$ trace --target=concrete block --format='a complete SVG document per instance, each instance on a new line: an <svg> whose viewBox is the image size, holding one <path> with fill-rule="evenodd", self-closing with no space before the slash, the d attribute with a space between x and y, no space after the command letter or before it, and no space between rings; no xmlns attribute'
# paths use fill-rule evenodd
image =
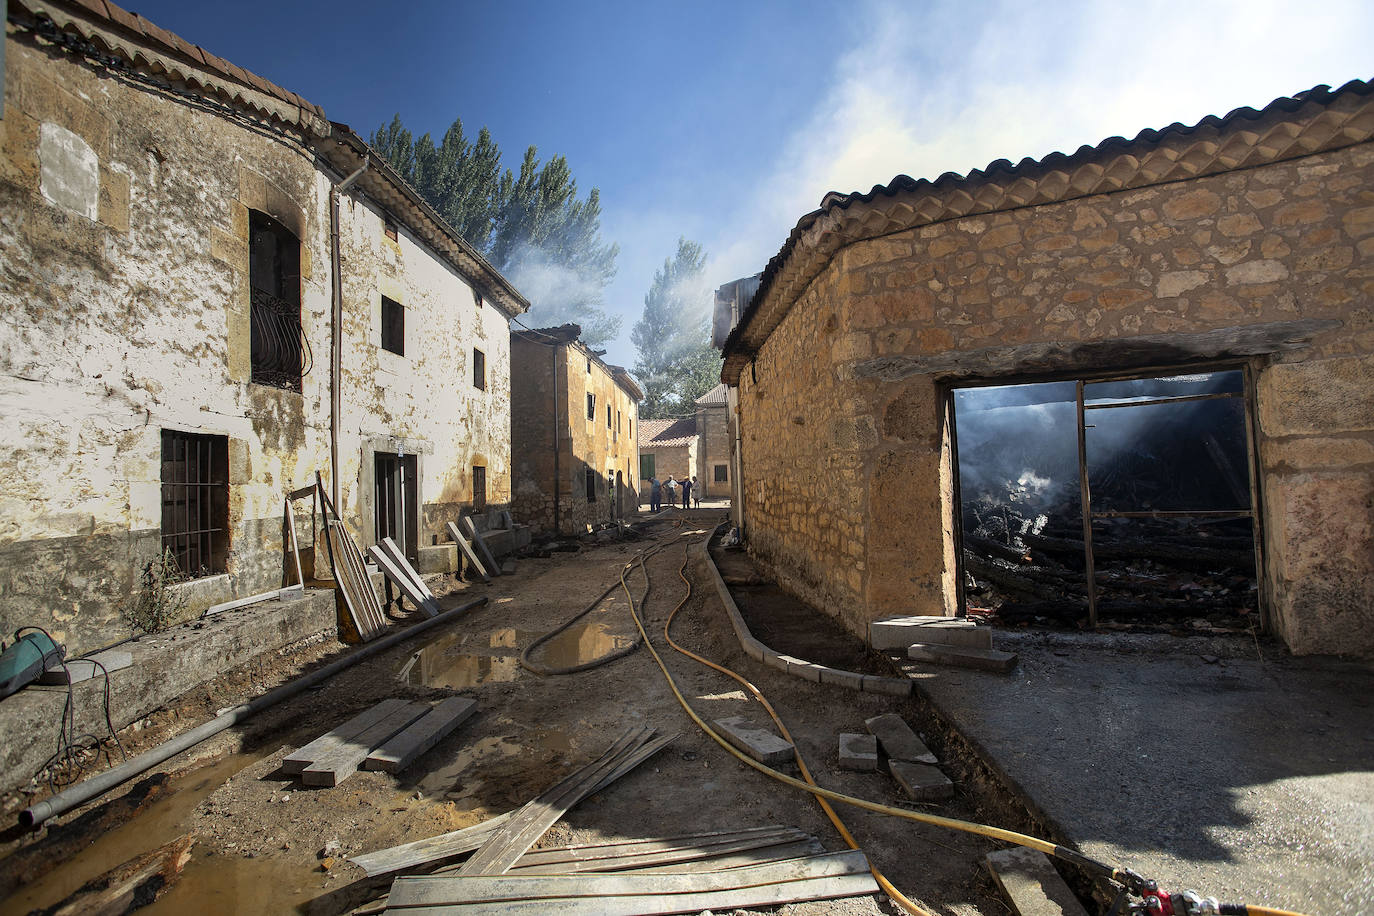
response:
<svg viewBox="0 0 1374 916"><path fill-rule="evenodd" d="M752 638L741 639L741 645L746 654L758 661L764 661L765 653L769 651L763 644Z"/></svg>
<svg viewBox="0 0 1374 916"><path fill-rule="evenodd" d="M859 771L877 771L879 767L877 740L874 736L848 733L841 733L838 740L838 764L840 768Z"/></svg>
<svg viewBox="0 0 1374 916"><path fill-rule="evenodd" d="M507 559L502 561L501 566L502 575L514 575L517 570L517 565L515 559Z"/></svg>
<svg viewBox="0 0 1374 916"><path fill-rule="evenodd" d="M870 643L876 649L904 648L914 643L937 644L975 648L991 648L991 629L986 627L979 628L973 621L963 618L928 616L909 616L870 622Z"/></svg>
<svg viewBox="0 0 1374 916"><path fill-rule="evenodd" d="M888 765L890 773L909 797L917 801L943 801L952 798L954 794L953 783L937 767L925 764L896 760L889 760Z"/></svg>
<svg viewBox="0 0 1374 916"><path fill-rule="evenodd" d="M821 666L820 677L822 683L838 686L857 691L862 689L863 674Z"/></svg>
<svg viewBox="0 0 1374 916"><path fill-rule="evenodd" d="M745 718L737 716L714 720L714 725L732 744L752 758L770 766L786 763L794 760L794 746L772 732L762 728Z"/></svg>
<svg viewBox="0 0 1374 916"><path fill-rule="evenodd" d="M913 694L914 682L905 678L895 678L864 675L861 688L863 692L905 697Z"/></svg>
<svg viewBox="0 0 1374 916"><path fill-rule="evenodd" d="M939 762L936 757L899 715L888 713L868 719L865 723L869 731L881 744L886 755L893 760L934 765Z"/></svg>
<svg viewBox="0 0 1374 916"><path fill-rule="evenodd" d="M1056 870L1048 857L1040 852L1022 847L990 852L984 861L994 880L1017 916L1087 916L1087 912Z"/></svg>
<svg viewBox="0 0 1374 916"><path fill-rule="evenodd" d="M787 662L785 657L774 651L770 650L765 650L762 657L762 661L767 665L785 672L787 669Z"/></svg>
<svg viewBox="0 0 1374 916"><path fill-rule="evenodd" d="M917 643L908 647L908 657L914 660L945 665L998 672L1006 672L1016 665L1018 658L1017 654L997 650L968 648Z"/></svg>
<svg viewBox="0 0 1374 916"><path fill-rule="evenodd" d="M130 667L133 661L131 652L114 649L108 649L86 658L72 659L56 663L44 671L37 680L38 685L57 685L76 684L87 680Z"/></svg>
<svg viewBox="0 0 1374 916"><path fill-rule="evenodd" d="M787 663L787 674L817 683L821 683L821 674L823 667L806 661L788 656L781 656Z"/></svg>

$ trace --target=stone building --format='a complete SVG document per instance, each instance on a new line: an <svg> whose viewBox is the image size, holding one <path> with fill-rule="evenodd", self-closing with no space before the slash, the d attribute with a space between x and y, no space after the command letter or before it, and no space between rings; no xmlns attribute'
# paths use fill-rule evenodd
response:
<svg viewBox="0 0 1374 916"><path fill-rule="evenodd" d="M363 547L389 533L427 570L456 568L443 522L510 499L510 368L508 320L529 307L517 291L428 207L357 135L305 100L110 4L13 0L8 6L0 174L0 432L0 631L39 623L77 652L129 633L120 615L137 591L140 567L167 548L187 576L185 613L282 585L285 496L322 475L344 518ZM309 575L314 537L302 509L297 524Z"/></svg>
<svg viewBox="0 0 1374 916"><path fill-rule="evenodd" d="M961 561L952 403L961 386L1064 379L1088 385L1124 374L1154 378L1220 371L1235 372L1244 413L1239 479L1251 482L1245 507L1255 524L1259 601L1263 624L1297 653L1374 653L1374 145L1374 85L1356 80L1334 91L1324 87L1186 127L1178 124L1035 161L997 161L985 170L918 181L902 176L867 193L830 194L795 226L724 345L724 381L737 388L742 435L743 509L749 544L793 590L830 609L858 634L874 619L897 614L953 615L960 607Z"/></svg>
<svg viewBox="0 0 1374 916"><path fill-rule="evenodd" d="M639 429L638 405L644 393L624 367L608 365L579 338L580 328L572 323L559 328L510 331L513 420L511 427L512 448L515 458L512 513L516 520L537 530L576 533L620 519L634 511L639 499L634 474L637 457L636 439Z"/></svg>
<svg viewBox="0 0 1374 916"><path fill-rule="evenodd" d="M698 440L695 416L675 419L652 419L643 421L638 447L640 459L641 495L647 502L649 479L655 477L665 482L671 476L678 480L692 476L697 466Z"/></svg>
<svg viewBox="0 0 1374 916"><path fill-rule="evenodd" d="M698 441L696 447L695 473L702 489L699 496L713 500L730 499L732 487L730 425L729 420L728 387L722 382L696 400L695 424Z"/></svg>

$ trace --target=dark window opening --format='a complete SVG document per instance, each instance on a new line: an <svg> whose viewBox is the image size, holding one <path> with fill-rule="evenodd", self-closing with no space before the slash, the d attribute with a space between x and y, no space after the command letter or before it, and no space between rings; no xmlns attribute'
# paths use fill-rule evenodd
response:
<svg viewBox="0 0 1374 916"><path fill-rule="evenodd" d="M487 502L486 477L486 468L482 466L473 466L472 470L473 492L473 505L475 509L482 510L486 508Z"/></svg>
<svg viewBox="0 0 1374 916"><path fill-rule="evenodd" d="M595 418L596 409L595 404L596 398L595 394L589 393L586 395L587 411L587 416L588 420L594 420Z"/></svg>
<svg viewBox="0 0 1374 916"><path fill-rule="evenodd" d="M375 532L377 543L388 537L393 539L406 557L413 561L418 560L418 471L417 458L414 454L404 455L377 452L374 457L375 478L376 516Z"/></svg>
<svg viewBox="0 0 1374 916"><path fill-rule="evenodd" d="M485 356L484 352L478 349L474 348L473 353L473 384L477 389L486 390Z"/></svg>
<svg viewBox="0 0 1374 916"><path fill-rule="evenodd" d="M387 238L393 241L398 241L398 229L395 223L387 219L384 224L384 233Z"/></svg>
<svg viewBox="0 0 1374 916"><path fill-rule="evenodd" d="M728 482L728 474L727 465L723 464L716 464L714 467L714 483L724 483Z"/></svg>
<svg viewBox="0 0 1374 916"><path fill-rule="evenodd" d="M1205 619L1218 628L1245 628L1259 617L1247 393L1242 369L1154 377L1074 380L1010 386L957 388L952 394L962 550L961 603L971 615L991 614L1009 622L1038 621L1093 626L1100 620L1157 625L1171 621Z"/></svg>
<svg viewBox="0 0 1374 916"><path fill-rule="evenodd" d="M249 211L250 239L249 251L251 382L300 392L302 375L309 371L309 351L302 332L300 300L300 242L288 229L272 217L257 211Z"/></svg>
<svg viewBox="0 0 1374 916"><path fill-rule="evenodd" d="M401 304L385 296L381 296L381 344L382 348L398 355L404 355L405 321L405 309Z"/></svg>
<svg viewBox="0 0 1374 916"><path fill-rule="evenodd" d="M162 430L161 472L162 547L174 555L179 571L190 579L227 572L229 502L227 437Z"/></svg>
<svg viewBox="0 0 1374 916"><path fill-rule="evenodd" d="M597 484L599 476L592 468L585 469L585 484L586 498L588 502L595 502L596 498Z"/></svg>
<svg viewBox="0 0 1374 916"><path fill-rule="evenodd" d="M606 412L607 428L610 429L612 428L612 412L611 405L608 403L606 406Z"/></svg>

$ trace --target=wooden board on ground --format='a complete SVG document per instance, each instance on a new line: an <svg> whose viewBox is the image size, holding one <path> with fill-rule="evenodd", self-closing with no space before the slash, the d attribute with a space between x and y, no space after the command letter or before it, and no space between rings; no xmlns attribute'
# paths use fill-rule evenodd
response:
<svg viewBox="0 0 1374 916"><path fill-rule="evenodd" d="M421 594L433 601L437 600L435 595L429 588L419 573L391 537L384 537L380 545L390 556L403 573L409 576Z"/></svg>
<svg viewBox="0 0 1374 916"><path fill-rule="evenodd" d="M456 696L446 699L380 746L373 749L362 763L364 770L378 770L393 773L403 770L418 757L430 749L470 717L476 711L476 701L468 698Z"/></svg>
<svg viewBox="0 0 1374 916"><path fill-rule="evenodd" d="M368 554L377 564L387 578L392 581L411 602L427 617L437 616L438 612L437 602L431 597L427 597L417 587L409 575L397 565L393 556L381 546L374 545L368 548Z"/></svg>
<svg viewBox="0 0 1374 916"><path fill-rule="evenodd" d="M399 709L408 705L407 701L396 698L389 698L378 703L348 720L334 729L286 756L281 763L282 772L291 775L297 775L314 761L343 743L353 738Z"/></svg>
<svg viewBox="0 0 1374 916"><path fill-rule="evenodd" d="M774 733L757 725L744 717L736 716L714 720L714 725L734 746L756 760L770 766L786 763L795 759L793 745Z"/></svg>
<svg viewBox="0 0 1374 916"><path fill-rule="evenodd" d="M427 867L483 847L498 830L506 826L514 816L521 813L523 807L478 824L444 834L355 856L350 860L364 869L368 877L391 874L405 869ZM604 789L632 770L672 741L675 735L654 740L626 759L581 796L578 801Z"/></svg>
<svg viewBox="0 0 1374 916"><path fill-rule="evenodd" d="M472 545L454 522L449 521L447 525L450 534L470 564L477 572L484 581L490 581L490 576L481 560L475 552Z"/></svg>
<svg viewBox="0 0 1374 916"><path fill-rule="evenodd" d="M767 827L740 831L711 833L669 838L647 839L618 843L555 847L528 851L512 868L511 873L530 874L567 874L586 871L616 871L661 867L694 860L710 860L733 853L805 841L810 836L794 827Z"/></svg>
<svg viewBox="0 0 1374 916"><path fill-rule="evenodd" d="M501 575L500 565L486 543L471 516L463 516L460 520L460 527L464 527L474 546L482 557L489 572L494 576Z"/></svg>
<svg viewBox="0 0 1374 916"><path fill-rule="evenodd" d="M683 862L669 865L638 869L636 873L696 873L712 871L720 871L824 854L827 851L817 838L811 837L805 840L776 846L764 847L716 856L706 859Z"/></svg>
<svg viewBox="0 0 1374 916"><path fill-rule="evenodd" d="M1002 893L1019 916L1087 916L1086 910L1069 888L1046 855L1040 852L1022 847L992 852L985 857L985 863Z"/></svg>
<svg viewBox="0 0 1374 916"><path fill-rule="evenodd" d="M564 876L430 876L397 878L388 899L388 911L409 916L434 908L451 908L461 913L538 912L616 914L694 913L706 909L735 909L876 893L878 888L862 852L853 850L705 874L594 873Z"/></svg>
<svg viewBox="0 0 1374 916"><path fill-rule="evenodd" d="M643 751L653 747L653 753L665 746L672 738L653 740L654 729L649 728L629 729L597 760L570 775L526 805L486 844L465 863L461 872L465 875L499 875L509 869L568 810L592 792L603 779Z"/></svg>
<svg viewBox="0 0 1374 916"><path fill-rule="evenodd" d="M300 772L303 784L328 787L337 785L357 770L372 749L384 743L414 721L429 711L430 707L423 703L406 703L385 716L352 738L345 740L326 752Z"/></svg>

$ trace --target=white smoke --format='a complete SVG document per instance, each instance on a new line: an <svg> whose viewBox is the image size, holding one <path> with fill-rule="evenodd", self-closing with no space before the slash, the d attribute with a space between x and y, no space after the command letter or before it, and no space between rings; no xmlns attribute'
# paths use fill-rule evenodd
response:
<svg viewBox="0 0 1374 916"><path fill-rule="evenodd" d="M520 319L529 327L554 326L567 322L576 322L584 316L583 303L600 306L602 287L598 280L584 276L572 268L554 262L544 250L523 242L515 250L510 263L501 272L531 303L530 311Z"/></svg>

